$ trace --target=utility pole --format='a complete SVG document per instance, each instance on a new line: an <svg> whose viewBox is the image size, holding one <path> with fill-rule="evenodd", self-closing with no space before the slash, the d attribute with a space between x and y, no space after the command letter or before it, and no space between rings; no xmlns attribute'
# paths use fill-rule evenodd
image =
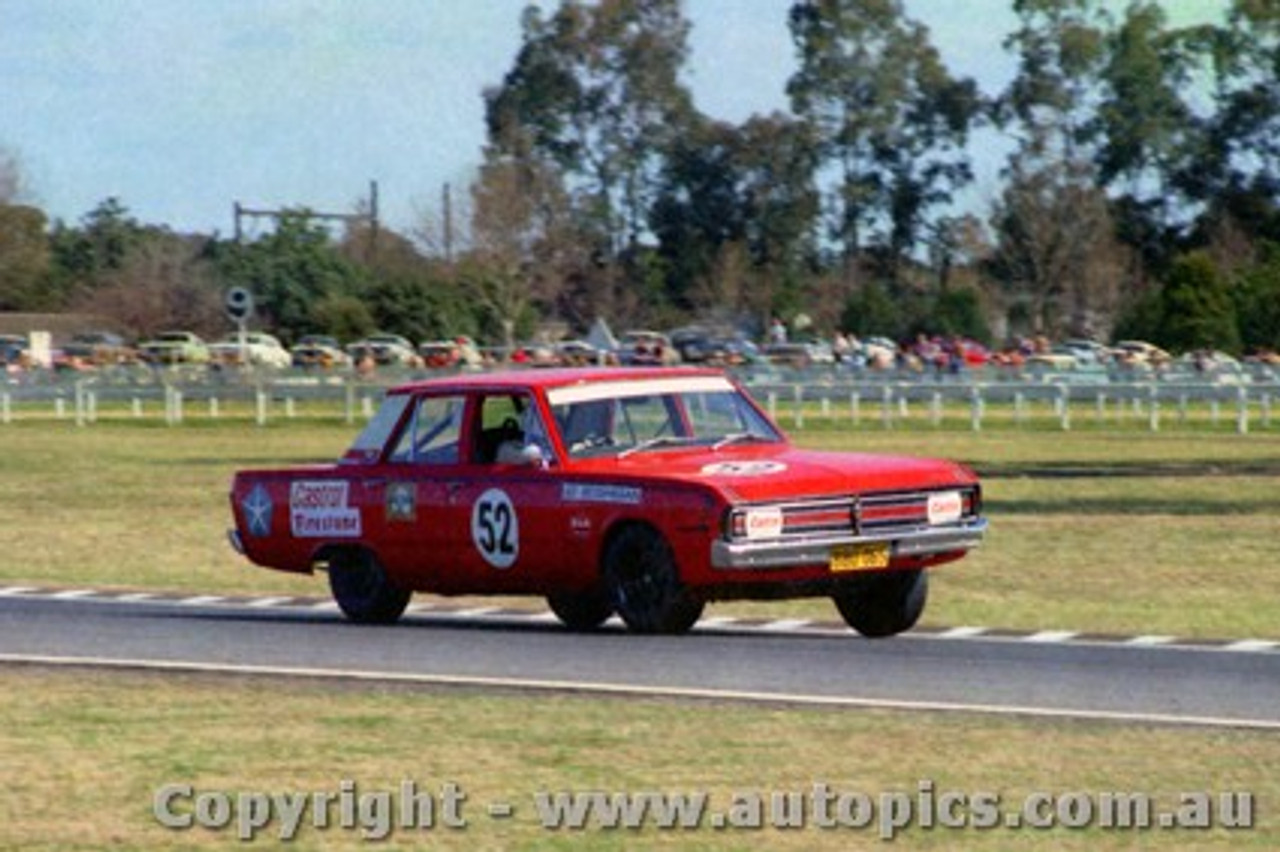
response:
<svg viewBox="0 0 1280 852"><path fill-rule="evenodd" d="M453 257L453 234L452 211L452 200L451 185L447 182L443 185L442 192L443 234L443 249L446 263L452 263Z"/></svg>
<svg viewBox="0 0 1280 852"><path fill-rule="evenodd" d="M372 260L376 251L380 225L378 184L376 180L370 180L368 212L349 214L331 213L281 208L277 209L255 208L244 207L239 201L233 202L234 230L235 242L241 242L243 236L242 219L269 218L278 221L287 214L303 215L308 219L316 219L328 221L363 222L368 225L370 233L370 259Z"/></svg>

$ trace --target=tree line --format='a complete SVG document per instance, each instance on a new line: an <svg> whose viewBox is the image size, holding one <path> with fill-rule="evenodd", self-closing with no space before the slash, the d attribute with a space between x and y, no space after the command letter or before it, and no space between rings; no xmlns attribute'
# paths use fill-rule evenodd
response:
<svg viewBox="0 0 1280 852"><path fill-rule="evenodd" d="M85 310L140 335L162 327L221 328L220 294L231 285L250 287L266 324L286 339L312 331L350 338L380 328L420 340L462 334L508 344L548 321L580 333L598 316L618 325L674 325L695 319L760 329L774 315L815 333L962 334L986 340L1016 334L1143 337L1171 348L1280 349L1280 5L1271 0L1232 0L1220 20L1173 27L1159 2L1136 0L1123 8L1103 0L1010 0L1017 25L1003 40L1018 69L1002 92L950 72L925 23L909 18L901 0L796 0L783 20L794 46L794 69L785 86L789 110L729 123L701 113L686 85L690 25L680 0L566 0L553 10L524 9L519 48L496 83L483 92L487 135L476 177L445 220L443 210L406 234L354 224L335 234L300 208L285 215L271 232L241 242L138 223L119 199L107 199L76 224L53 222L22 200L20 167L0 157L0 310ZM1011 145L998 195L986 210L960 210L961 195L974 181L974 138L997 133Z"/></svg>

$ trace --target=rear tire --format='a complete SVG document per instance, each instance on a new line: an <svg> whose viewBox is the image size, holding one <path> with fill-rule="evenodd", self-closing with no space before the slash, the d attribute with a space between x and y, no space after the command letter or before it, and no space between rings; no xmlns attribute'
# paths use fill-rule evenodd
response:
<svg viewBox="0 0 1280 852"><path fill-rule="evenodd" d="M330 557L328 573L331 592L340 609L350 621L362 624L391 624L398 620L408 605L412 592L398 588L391 583L382 565L372 553L363 549L342 551Z"/></svg>
<svg viewBox="0 0 1280 852"><path fill-rule="evenodd" d="M613 607L607 594L597 589L585 592L552 594L547 596L547 602L551 610L562 623L571 630L582 632L591 631L599 627L613 614Z"/></svg>
<svg viewBox="0 0 1280 852"><path fill-rule="evenodd" d="M611 605L632 632L676 634L687 632L702 614L705 603L693 595L680 579L673 551L664 537L651 527L631 524L613 537L606 549L603 561L603 574Z"/></svg>
<svg viewBox="0 0 1280 852"><path fill-rule="evenodd" d="M847 624L862 635L871 638L887 637L906 631L915 625L923 612L927 599L928 585L927 574L922 570L902 570L863 576L846 581L833 595L834 604Z"/></svg>

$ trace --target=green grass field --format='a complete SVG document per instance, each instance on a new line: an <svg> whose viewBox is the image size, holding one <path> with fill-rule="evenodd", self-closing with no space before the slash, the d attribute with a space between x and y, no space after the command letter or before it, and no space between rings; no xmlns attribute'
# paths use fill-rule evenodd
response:
<svg viewBox="0 0 1280 852"><path fill-rule="evenodd" d="M7 723L0 732L7 790L0 804L0 849L97 850L108 848L243 848L234 830L166 830L152 816L153 795L166 784L190 784L197 791L240 793L336 792L345 778L364 791L397 790L406 779L431 792L453 782L466 794L464 830L396 831L387 844L395 848L502 849L884 849L877 823L864 828L699 830L542 829L531 802L538 791L706 792L714 809L725 810L735 795L812 791L817 783L839 793L907 794L919 809L919 791L1000 795L1001 809L1018 810L1029 793L1145 793L1159 812L1176 804L1183 791L1252 792L1256 801L1252 830L984 829L909 828L896 840L908 848L1006 850L1275 849L1280 837L1274 804L1280 800L1280 739L1273 734L983 718L970 715L766 709L702 703L493 695L174 676L11 669L4 671L0 708ZM359 833L305 828L290 849L368 848ZM488 819L486 806L495 801L514 805L512 819ZM255 848L280 848L273 827L262 831Z"/></svg>
<svg viewBox="0 0 1280 852"><path fill-rule="evenodd" d="M871 794L917 791L922 781L957 792L995 791L1011 803L1031 792L1146 792L1165 804L1182 791L1251 791L1257 799L1257 828L1249 831L910 829L899 841L934 849L1269 849L1279 847L1280 739L1269 733L989 718L971 715L761 708L711 703L513 695L12 667L0 669L0 757L9 787L0 807L0 849L242 848L233 831L171 833L151 817L152 795L167 782L226 792L333 791L347 778L366 790L395 789L407 778L428 789L454 781L476 806L468 830L426 837L433 847L465 849L668 848L885 849L874 830L549 831L536 825L529 802L537 790L706 791L722 806L736 792L807 791L816 783ZM808 424L797 442L814 447L919 453L962 459L984 471L992 533L980 552L935 574L928 623L1210 637L1280 638L1280 579L1274 570L1280 435L1255 433L1013 430L845 429ZM350 441L352 426L306 418L259 427L194 419L179 428L124 419L78 428L66 422L16 422L1 427L0 583L246 593L325 594L323 579L287 577L249 566L226 546L228 476L238 467L330 460ZM709 612L834 617L829 603L719 604ZM295 849L368 847L356 832L303 830ZM484 817L483 803L513 802L516 816L499 823ZM421 835L399 832L388 846L421 845ZM278 846L268 831L256 846Z"/></svg>

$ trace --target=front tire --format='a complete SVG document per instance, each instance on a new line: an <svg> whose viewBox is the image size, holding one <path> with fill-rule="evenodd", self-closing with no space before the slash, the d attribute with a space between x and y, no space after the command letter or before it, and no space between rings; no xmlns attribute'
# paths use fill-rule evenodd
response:
<svg viewBox="0 0 1280 852"><path fill-rule="evenodd" d="M632 632L675 634L687 632L702 614L705 603L693 595L680 579L674 555L668 542L655 530L647 526L633 525L625 528L612 538L604 554L603 574L611 605Z"/></svg>
<svg viewBox="0 0 1280 852"><path fill-rule="evenodd" d="M833 595L834 604L847 624L862 635L871 638L887 637L906 631L915 625L923 612L927 599L928 585L927 574L922 570L903 570L864 576L847 581Z"/></svg>
<svg viewBox="0 0 1280 852"><path fill-rule="evenodd" d="M592 590L587 592L569 593L555 593L547 596L547 602L550 609L565 626L572 630L581 632L592 631L599 627L613 614L613 607L608 595L601 591Z"/></svg>
<svg viewBox="0 0 1280 852"><path fill-rule="evenodd" d="M398 620L405 610L412 595L411 591L400 589L392 584L380 562L371 552L362 549L342 551L330 558L328 573L331 592L340 609L350 621L362 624L391 624Z"/></svg>

